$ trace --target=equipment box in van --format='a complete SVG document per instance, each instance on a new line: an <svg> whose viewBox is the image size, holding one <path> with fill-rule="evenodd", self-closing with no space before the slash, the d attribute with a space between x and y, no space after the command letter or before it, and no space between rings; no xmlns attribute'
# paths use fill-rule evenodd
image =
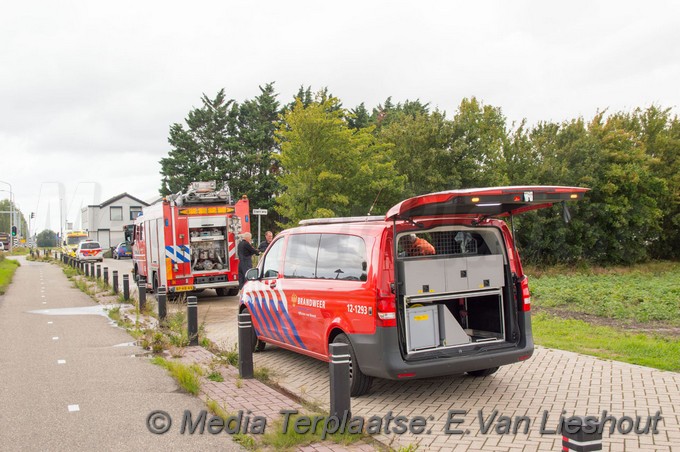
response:
<svg viewBox="0 0 680 452"><path fill-rule="evenodd" d="M373 377L396 379L424 378L468 372L472 376L489 376L501 366L528 359L533 351L528 284L510 230L502 218L561 202L582 199L586 188L547 186L521 186L447 191L410 198L391 208L385 216L302 220L301 226L284 231L275 238L255 269L248 272L240 301L240 312L249 311L256 331L252 344L259 350L269 343L328 361L328 345L333 342L347 343L350 349L352 395L361 395L369 390Z"/></svg>

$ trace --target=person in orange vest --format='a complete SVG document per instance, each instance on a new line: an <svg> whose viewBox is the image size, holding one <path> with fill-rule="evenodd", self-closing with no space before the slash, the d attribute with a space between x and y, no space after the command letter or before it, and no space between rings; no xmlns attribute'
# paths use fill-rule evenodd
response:
<svg viewBox="0 0 680 452"><path fill-rule="evenodd" d="M414 234L407 234L403 239L403 246L406 256L417 256L432 255L436 254L435 248L426 240L418 237Z"/></svg>

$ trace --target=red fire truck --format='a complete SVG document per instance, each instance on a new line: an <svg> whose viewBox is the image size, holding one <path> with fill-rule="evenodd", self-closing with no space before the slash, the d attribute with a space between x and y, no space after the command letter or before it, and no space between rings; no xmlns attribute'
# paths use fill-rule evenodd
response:
<svg viewBox="0 0 680 452"><path fill-rule="evenodd" d="M145 208L135 221L131 237L135 278L144 277L155 290L160 286L165 286L169 292L200 291L208 288L216 290L218 296L238 294L238 262L236 247L239 234L250 232L249 202L246 196L233 204L228 185L218 188L215 182L193 182L186 192L168 196L163 201Z"/></svg>

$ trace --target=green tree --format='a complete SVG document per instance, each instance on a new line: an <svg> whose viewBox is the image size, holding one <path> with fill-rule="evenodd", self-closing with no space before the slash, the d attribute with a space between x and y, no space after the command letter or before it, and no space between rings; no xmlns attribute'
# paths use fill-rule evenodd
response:
<svg viewBox="0 0 680 452"><path fill-rule="evenodd" d="M505 166L505 156L503 151L507 141L506 120L499 108L481 104L475 97L468 99L463 99L453 119L451 136L450 153L442 170L446 173L458 173L460 177L460 187L465 188L504 185L508 183L507 172Z"/></svg>
<svg viewBox="0 0 680 452"><path fill-rule="evenodd" d="M407 197L459 187L461 182L461 177L455 167L448 171L443 171L449 152L449 141L452 133L451 122L447 121L443 113L436 111L431 114L421 112L398 115L394 120L383 126L378 134L379 139L383 142L394 146L393 152L396 171L407 179L403 197Z"/></svg>
<svg viewBox="0 0 680 452"><path fill-rule="evenodd" d="M316 100L306 107L301 100L297 100L295 106L284 115L282 123L277 133L281 143L281 161L283 172L280 179L283 189L277 200L279 212L293 225L301 219L311 217L327 217L366 214L375 201L374 213L382 211L392 204L403 188L403 178L396 174L388 145L378 143L372 133L372 128L352 129L347 122L348 113L339 107L339 101L333 97L326 97L323 92L316 95Z"/></svg>
<svg viewBox="0 0 680 452"><path fill-rule="evenodd" d="M260 95L252 100L247 100L238 106L237 124L237 132L238 152L234 154L234 159L237 164L235 175L231 180L231 188L235 195L248 194L252 207L270 209L274 207L274 195L279 192L278 176L279 172L279 165L278 158L279 148L274 135L277 125L280 112L272 82L260 88ZM274 225L265 218L265 227L269 227Z"/></svg>
<svg viewBox="0 0 680 452"><path fill-rule="evenodd" d="M0 213L0 231L10 233L12 223L17 226L18 231L28 231L26 220L21 210L8 199L4 199L0 201L0 211L9 213ZM10 213L13 208L15 215L15 221L12 222Z"/></svg>
<svg viewBox="0 0 680 452"><path fill-rule="evenodd" d="M58 245L58 240L56 232L49 230L43 230L38 234L36 239L38 247L53 247Z"/></svg>
<svg viewBox="0 0 680 452"><path fill-rule="evenodd" d="M172 148L167 157L160 160L161 165L162 185L159 192L163 195L185 190L190 182L214 180L221 181L230 181L237 172L238 163L234 158L237 142L234 136L235 128L234 124L238 111L233 100L227 100L223 88L212 100L204 94L201 99L202 107L191 110L185 120L187 128L177 122L171 126L168 141Z"/></svg>
<svg viewBox="0 0 680 452"><path fill-rule="evenodd" d="M676 117L671 118L669 109L661 109L655 106L651 106L645 111L636 111L640 124L646 146L646 152L652 159L652 168L657 175L663 179L666 186L665 194L658 199L658 204L662 211L661 230L658 240L653 241L652 248L653 257L679 259L680 255L680 120Z"/></svg>

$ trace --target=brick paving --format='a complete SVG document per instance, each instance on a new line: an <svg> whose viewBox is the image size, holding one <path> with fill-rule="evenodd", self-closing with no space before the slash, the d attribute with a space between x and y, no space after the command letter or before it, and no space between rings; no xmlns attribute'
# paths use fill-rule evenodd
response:
<svg viewBox="0 0 680 452"><path fill-rule="evenodd" d="M662 420L657 435L610 434L607 427L603 435L603 450L617 451L622 450L661 451L680 450L680 374L606 360L570 352L537 347L534 356L526 362L502 367L495 375L484 378L457 376L399 382L376 379L369 395L351 399L353 415L368 418L374 415L383 416L390 410L396 415L427 417L430 434L376 435L376 439L395 448L417 445L419 450L437 451L540 450L561 450L561 435L541 433L541 421L546 415L545 430L556 430L561 414L601 416L603 409L616 418L642 416L644 427L647 417L661 411ZM328 365L320 361L268 345L266 351L255 354L255 367L264 366L272 371L275 382L286 390L329 410ZM199 317L205 321L207 335L214 342L228 349L236 342L236 301L212 301L206 299L199 307ZM488 421L495 409L501 417L527 416L531 422L527 434L523 433L524 423L517 434L498 434L493 430L482 434L479 416ZM444 430L449 410L465 410L464 422L456 427L470 432L462 435L446 434Z"/></svg>

